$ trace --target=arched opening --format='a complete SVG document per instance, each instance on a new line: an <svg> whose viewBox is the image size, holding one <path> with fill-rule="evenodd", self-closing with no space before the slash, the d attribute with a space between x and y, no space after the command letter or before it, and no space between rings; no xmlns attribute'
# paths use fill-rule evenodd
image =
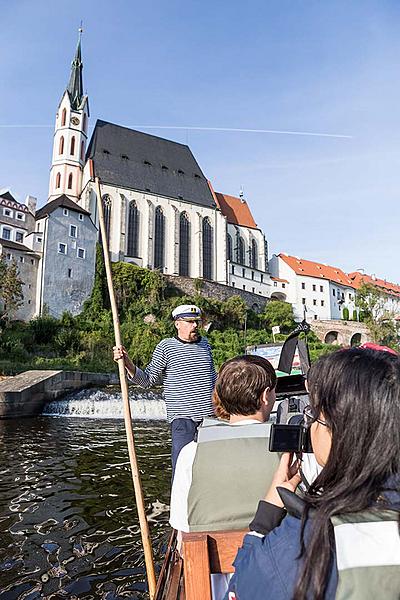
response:
<svg viewBox="0 0 400 600"><path fill-rule="evenodd" d="M84 161L85 153L85 144L83 139L81 142L81 146L80 157L81 161Z"/></svg>
<svg viewBox="0 0 400 600"><path fill-rule="evenodd" d="M72 190L73 180L73 176L71 172L68 177L68 189Z"/></svg>
<svg viewBox="0 0 400 600"><path fill-rule="evenodd" d="M251 243L250 254L250 266L255 269L258 269L258 248L257 243L255 239L252 239Z"/></svg>
<svg viewBox="0 0 400 600"><path fill-rule="evenodd" d="M232 238L230 234L227 234L227 257L229 261L232 261L233 259L233 245Z"/></svg>
<svg viewBox="0 0 400 600"><path fill-rule="evenodd" d="M66 109L65 107L62 111L61 124L61 126L65 126L66 122Z"/></svg>
<svg viewBox="0 0 400 600"><path fill-rule="evenodd" d="M203 251L203 278L212 280L213 271L212 267L213 247L213 230L209 217L204 217L202 225Z"/></svg>
<svg viewBox="0 0 400 600"><path fill-rule="evenodd" d="M111 197L107 194L102 197L103 210L104 216L104 224L105 222L107 248L109 244L110 234L111 216L112 202ZM100 243L102 243L101 231L100 233Z"/></svg>
<svg viewBox="0 0 400 600"><path fill-rule="evenodd" d="M59 146L59 155L62 155L64 151L64 136L62 136L60 137Z"/></svg>
<svg viewBox="0 0 400 600"><path fill-rule="evenodd" d="M70 154L73 155L74 155L75 151L75 136L72 136L70 146Z"/></svg>
<svg viewBox="0 0 400 600"><path fill-rule="evenodd" d="M56 187L57 189L60 188L61 184L61 173L58 172L56 176Z"/></svg>
<svg viewBox="0 0 400 600"><path fill-rule="evenodd" d="M286 295L283 293L279 292L275 292L271 294L271 300L276 300L285 302L286 300Z"/></svg>
<svg viewBox="0 0 400 600"><path fill-rule="evenodd" d="M237 244L237 262L242 265L246 264L245 263L245 246L243 238L239 235L238 237Z"/></svg>
<svg viewBox="0 0 400 600"><path fill-rule="evenodd" d="M329 331L325 336L324 342L327 344L338 344L338 332L336 331Z"/></svg>
<svg viewBox="0 0 400 600"><path fill-rule="evenodd" d="M183 276L189 276L189 267L190 245L190 223L189 218L186 212L182 212L180 215L180 224L179 247L179 274Z"/></svg>
<svg viewBox="0 0 400 600"><path fill-rule="evenodd" d="M87 128L87 116L85 112L83 115L83 130L86 134Z"/></svg>
<svg viewBox="0 0 400 600"><path fill-rule="evenodd" d="M127 255L131 257L138 257L138 251L139 229L139 212L135 201L131 200L129 203L128 216L128 227L127 250Z"/></svg>
<svg viewBox="0 0 400 600"><path fill-rule="evenodd" d="M154 268L157 269L163 270L164 266L164 257L165 235L165 217L162 208L159 206L157 206L155 212L155 231L154 254Z"/></svg>
<svg viewBox="0 0 400 600"><path fill-rule="evenodd" d="M361 333L354 333L350 341L350 346L359 346L361 343Z"/></svg>

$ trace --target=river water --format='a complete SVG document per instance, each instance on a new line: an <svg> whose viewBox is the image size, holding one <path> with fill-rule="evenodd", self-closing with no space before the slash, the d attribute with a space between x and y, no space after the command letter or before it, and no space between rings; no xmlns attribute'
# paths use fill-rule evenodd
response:
<svg viewBox="0 0 400 600"><path fill-rule="evenodd" d="M133 495L120 396L116 392L86 391L47 406L47 414L34 419L14 421L0 421L0 600L57 599L85 599L100 598L108 600L145 598L145 574L138 519ZM156 561L159 567L168 537L170 477L170 437L163 404L158 395L151 393L133 397L132 405L136 445Z"/></svg>

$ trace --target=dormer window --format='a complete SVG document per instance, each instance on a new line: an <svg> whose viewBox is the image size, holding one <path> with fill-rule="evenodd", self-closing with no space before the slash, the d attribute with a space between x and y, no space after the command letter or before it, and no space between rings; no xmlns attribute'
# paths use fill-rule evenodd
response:
<svg viewBox="0 0 400 600"><path fill-rule="evenodd" d="M196 172L194 175L194 178L199 179L201 179L200 174L199 176Z"/></svg>
<svg viewBox="0 0 400 600"><path fill-rule="evenodd" d="M177 173L180 175L184 175L184 171L182 169L178 169Z"/></svg>
<svg viewBox="0 0 400 600"><path fill-rule="evenodd" d="M121 159L126 161L130 159L129 158L128 155L124 154L121 154Z"/></svg>
<svg viewBox="0 0 400 600"><path fill-rule="evenodd" d="M105 149L102 150L102 151L104 155L110 155L110 154L109 150Z"/></svg>
<svg viewBox="0 0 400 600"><path fill-rule="evenodd" d="M169 169L166 165L162 165L162 167L161 167L163 171L168 171Z"/></svg>
<svg viewBox="0 0 400 600"><path fill-rule="evenodd" d="M183 196L182 195L178 195L178 199L183 200Z"/></svg>
<svg viewBox="0 0 400 600"><path fill-rule="evenodd" d="M148 160L144 160L143 163L144 165L148 166L152 166L152 163L149 161Z"/></svg>

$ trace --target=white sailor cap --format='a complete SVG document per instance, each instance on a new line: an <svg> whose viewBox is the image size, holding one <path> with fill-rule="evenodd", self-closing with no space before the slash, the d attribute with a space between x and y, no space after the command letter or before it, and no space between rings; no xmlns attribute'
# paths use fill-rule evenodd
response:
<svg viewBox="0 0 400 600"><path fill-rule="evenodd" d="M172 311L172 316L174 320L183 319L188 321L201 320L202 316L200 308L195 305L180 305Z"/></svg>

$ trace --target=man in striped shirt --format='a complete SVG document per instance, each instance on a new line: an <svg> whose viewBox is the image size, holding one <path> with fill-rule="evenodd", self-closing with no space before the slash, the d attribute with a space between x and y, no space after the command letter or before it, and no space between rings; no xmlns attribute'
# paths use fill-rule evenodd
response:
<svg viewBox="0 0 400 600"><path fill-rule="evenodd" d="M172 468L174 474L176 461L182 447L194 440L197 428L204 417L214 416L212 395L216 379L216 374L211 353L211 349L207 340L199 335L198 328L201 323L201 311L196 305L179 305L172 313L177 331L176 337L164 339L156 346L150 364L143 370L135 366L123 347L114 347L114 360L124 359L129 381L145 388L162 383L163 387L163 395L166 403L167 417L171 427L172 443Z"/></svg>

